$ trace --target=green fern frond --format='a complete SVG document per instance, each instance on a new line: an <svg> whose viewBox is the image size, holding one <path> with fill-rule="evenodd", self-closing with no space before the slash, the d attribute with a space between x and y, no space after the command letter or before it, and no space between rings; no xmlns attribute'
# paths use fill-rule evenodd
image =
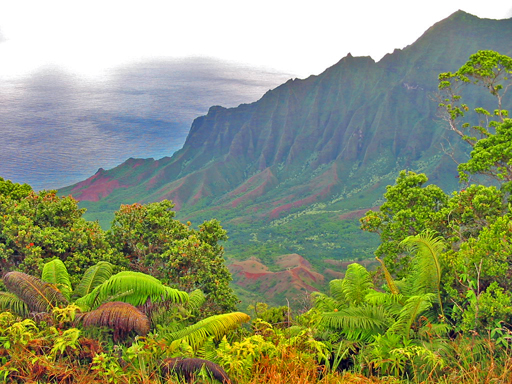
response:
<svg viewBox="0 0 512 384"><path fill-rule="evenodd" d="M13 271L8 273L4 276L3 281L7 289L19 298L26 303L31 312L45 312L54 307L60 304L68 304L67 300L60 291L50 284L42 281L35 277L21 272Z"/></svg>
<svg viewBox="0 0 512 384"><path fill-rule="evenodd" d="M59 259L55 259L51 261L46 263L45 263L43 267L41 279L46 282L54 285L64 296L69 302L72 290L72 287L69 274L66 267L63 262Z"/></svg>
<svg viewBox="0 0 512 384"><path fill-rule="evenodd" d="M6 292L0 292L0 311L4 311L8 310L13 313L22 317L26 317L31 312L25 302L12 293Z"/></svg>
<svg viewBox="0 0 512 384"><path fill-rule="evenodd" d="M189 293L188 309L189 308L192 310L196 310L200 308L204 303L206 300L206 298L204 294L201 290L197 289Z"/></svg>
<svg viewBox="0 0 512 384"><path fill-rule="evenodd" d="M407 340L410 336L410 331L413 324L420 314L431 308L432 304L436 297L433 293L426 293L428 294L414 296L410 297L406 302L402 309L396 322L389 328L388 332L403 335Z"/></svg>
<svg viewBox="0 0 512 384"><path fill-rule="evenodd" d="M343 287L343 279L334 279L329 282L329 287L330 293L333 299L334 299L339 303L341 304L346 302L345 293Z"/></svg>
<svg viewBox="0 0 512 384"><path fill-rule="evenodd" d="M449 324L445 323L429 323L423 326L418 329L417 334L421 339L429 340L433 337L445 337L452 328Z"/></svg>
<svg viewBox="0 0 512 384"><path fill-rule="evenodd" d="M214 336L211 336L200 346L196 352L196 357L197 357L208 360L213 362L217 362L218 357L217 352L217 348L216 344L214 340Z"/></svg>
<svg viewBox="0 0 512 384"><path fill-rule="evenodd" d="M370 291L366 296L365 300L368 304L384 306L388 311L394 314L398 315L401 309L405 303L406 299L402 294L395 295L390 293L377 291Z"/></svg>
<svg viewBox="0 0 512 384"><path fill-rule="evenodd" d="M365 297L370 290L373 289L373 282L370 274L365 267L357 263L353 263L348 266L344 279L342 281L342 286L341 288L347 301L351 304L358 305L364 302Z"/></svg>
<svg viewBox="0 0 512 384"><path fill-rule="evenodd" d="M334 329L340 330L351 340L369 340L375 335L383 333L387 330L393 320L391 314L382 306L377 306L363 305L361 306L348 308L340 310L336 312L324 313L321 317L321 325Z"/></svg>
<svg viewBox="0 0 512 384"><path fill-rule="evenodd" d="M189 297L187 293L164 285L157 279L152 276L140 272L124 271L110 277L109 279L98 286L89 294L75 301L75 303L83 308L93 308L109 300L113 297L117 297L117 300L129 303L135 306L139 306L145 303L149 299L153 303L165 301L170 301L176 303L183 303L188 302Z"/></svg>
<svg viewBox="0 0 512 384"><path fill-rule="evenodd" d="M328 296L325 294L318 292L313 292L312 296L314 303L314 307L320 311L325 312L330 312L334 310L335 309L340 309L341 304L336 300L332 297Z"/></svg>
<svg viewBox="0 0 512 384"><path fill-rule="evenodd" d="M441 268L438 257L444 250L444 243L442 237L435 237L431 231L426 231L416 236L410 236L403 240L401 244L405 246L408 251L416 253L413 262L413 269L412 284L416 294L427 293L438 293L441 277Z"/></svg>
<svg viewBox="0 0 512 384"><path fill-rule="evenodd" d="M75 289L73 293L73 298L79 298L87 295L92 292L94 288L106 281L112 276L113 270L113 265L110 263L105 261L101 261L96 264L90 267L86 270L81 280Z"/></svg>
<svg viewBox="0 0 512 384"><path fill-rule="evenodd" d="M433 233L429 231L425 231L420 234L415 236L410 236L403 240L401 244L405 246L408 251L415 252L415 256L413 260L413 271L411 276L408 280L412 295L419 295L427 293L435 293L438 301L441 307L441 314L444 315L440 293L440 285L442 272L438 256L444 251L445 245L442 237L435 237Z"/></svg>
<svg viewBox="0 0 512 384"><path fill-rule="evenodd" d="M164 335L164 338L169 342L172 350L178 348L179 344L183 341L187 343L196 349L210 337L213 336L217 339L219 339L231 330L237 327L242 323L250 321L250 316L241 312L233 312L209 317L179 331Z"/></svg>

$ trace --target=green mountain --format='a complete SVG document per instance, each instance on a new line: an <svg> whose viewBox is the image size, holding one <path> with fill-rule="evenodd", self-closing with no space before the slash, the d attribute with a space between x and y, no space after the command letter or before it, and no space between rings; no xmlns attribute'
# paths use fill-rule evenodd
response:
<svg viewBox="0 0 512 384"><path fill-rule="evenodd" d="M268 92L259 101L234 108L211 107L207 115L195 118L183 148L172 156L161 159L131 159L111 170L100 170L87 180L60 190L60 194L73 194L88 210L87 217L106 225L121 204L169 199L175 201L178 217L198 223L204 219L218 218L228 231L230 238L226 245L227 255L242 260L255 256L272 270L272 261L277 255L300 254L321 270L328 267L322 264L326 260L360 259L370 257L377 241L374 235L360 232L357 219L367 210L379 205L386 185L394 183L399 171L405 169L426 173L432 181L448 190L458 188L455 162L442 149L453 143L456 157L463 158L466 149L457 145L459 139L450 135L441 119L437 117L437 76L440 72L455 71L477 50L490 49L512 56L512 20L487 20L459 11L430 28L412 45L387 55L377 63L369 57L347 56L318 76L291 80Z"/></svg>

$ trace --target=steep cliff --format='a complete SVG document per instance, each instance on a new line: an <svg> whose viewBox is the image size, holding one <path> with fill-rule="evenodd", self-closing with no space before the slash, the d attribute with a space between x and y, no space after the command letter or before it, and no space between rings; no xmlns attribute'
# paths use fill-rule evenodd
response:
<svg viewBox="0 0 512 384"><path fill-rule="evenodd" d="M196 220L217 216L230 231L232 241L227 246L228 251L242 257L297 252L307 257L359 257L371 254L371 239L356 231L356 215L346 215L354 211L361 212L378 204L386 185L392 183L401 169L427 173L431 181L449 189L457 188L455 164L442 150L445 140L456 142L456 138L449 135L437 114L437 104L434 98L437 88L437 74L457 69L471 54L483 49L492 49L508 55L512 55L512 20L485 20L460 11L430 28L412 45L387 55L377 63L369 57L347 56L318 76L291 80L268 92L258 101L235 108L211 107L207 115L194 120L184 147L169 158L140 160L131 159L111 170L102 170L84 182L62 189L61 194L72 194L89 209L89 217L104 218L105 211L117 209L120 203L146 202L168 199L174 200L180 217ZM466 148L456 146L456 156L463 159Z"/></svg>

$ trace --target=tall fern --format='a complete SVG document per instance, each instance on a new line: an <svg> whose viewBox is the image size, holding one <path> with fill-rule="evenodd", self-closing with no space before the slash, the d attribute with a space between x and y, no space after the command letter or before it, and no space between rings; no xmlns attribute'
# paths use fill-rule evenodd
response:
<svg viewBox="0 0 512 384"><path fill-rule="evenodd" d="M358 305L363 303L367 294L373 289L373 282L370 274L365 267L357 263L353 263L348 266L345 276L341 284L341 289L347 302L352 305Z"/></svg>
<svg viewBox="0 0 512 384"><path fill-rule="evenodd" d="M62 260L58 259L54 259L43 266L42 275L41 279L46 282L53 284L64 296L69 302L71 295L72 287L68 271Z"/></svg>
<svg viewBox="0 0 512 384"><path fill-rule="evenodd" d="M442 272L438 256L444 251L444 243L442 237L435 237L433 233L429 231L425 231L417 236L409 236L401 242L408 250L415 253L413 261L411 277L407 279L411 295L420 295L428 293L433 293L437 296L437 300L440 306L441 314L444 316L441 297L441 290L440 285Z"/></svg>

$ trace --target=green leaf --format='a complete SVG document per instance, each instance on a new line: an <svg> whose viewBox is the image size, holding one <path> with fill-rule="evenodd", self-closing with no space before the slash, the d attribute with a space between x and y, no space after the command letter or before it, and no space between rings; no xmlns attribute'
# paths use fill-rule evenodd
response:
<svg viewBox="0 0 512 384"><path fill-rule="evenodd" d="M0 310L3 311L8 310L15 314L23 317L27 316L30 312L29 308L24 301L18 298L15 294L7 292L0 292Z"/></svg>
<svg viewBox="0 0 512 384"><path fill-rule="evenodd" d="M139 272L123 271L111 277L106 281L95 288L92 292L74 302L82 308L94 308L103 303L112 299L112 297L116 297L121 301L137 306L144 304L149 300L154 303L168 300L177 303L183 303L188 302L189 297L187 293L164 285L157 279L149 275Z"/></svg>
<svg viewBox="0 0 512 384"><path fill-rule="evenodd" d="M42 278L40 278L44 281L52 284L69 300L71 295L72 287L67 269L61 259L55 259L43 265Z"/></svg>
<svg viewBox="0 0 512 384"><path fill-rule="evenodd" d="M342 290L346 301L351 304L356 305L363 303L366 295L373 287L373 282L370 274L365 267L357 263L353 263L348 266L345 276L342 282L341 290Z"/></svg>
<svg viewBox="0 0 512 384"><path fill-rule="evenodd" d="M110 262L101 261L87 269L78 285L73 293L73 297L77 298L85 296L93 291L92 290L109 279L112 275L113 271L113 266Z"/></svg>
<svg viewBox="0 0 512 384"><path fill-rule="evenodd" d="M414 296L410 297L406 302L399 315L398 319L390 328L388 332L402 335L407 339L409 339L412 325L419 315L432 307L432 303L436 297L433 293L426 293L428 294Z"/></svg>
<svg viewBox="0 0 512 384"><path fill-rule="evenodd" d="M213 336L217 339L219 339L229 331L237 327L242 323L250 321L250 317L246 314L241 312L234 312L225 314L211 316L197 323L179 331L164 335L164 338L171 343L171 349L177 348L181 342L185 342L192 346L195 350L210 337Z"/></svg>
<svg viewBox="0 0 512 384"><path fill-rule="evenodd" d="M324 313L321 317L321 324L330 328L341 330L350 340L369 340L375 335L383 333L387 330L393 319L392 315L382 306L363 305L361 306L348 308L340 310L336 312Z"/></svg>

